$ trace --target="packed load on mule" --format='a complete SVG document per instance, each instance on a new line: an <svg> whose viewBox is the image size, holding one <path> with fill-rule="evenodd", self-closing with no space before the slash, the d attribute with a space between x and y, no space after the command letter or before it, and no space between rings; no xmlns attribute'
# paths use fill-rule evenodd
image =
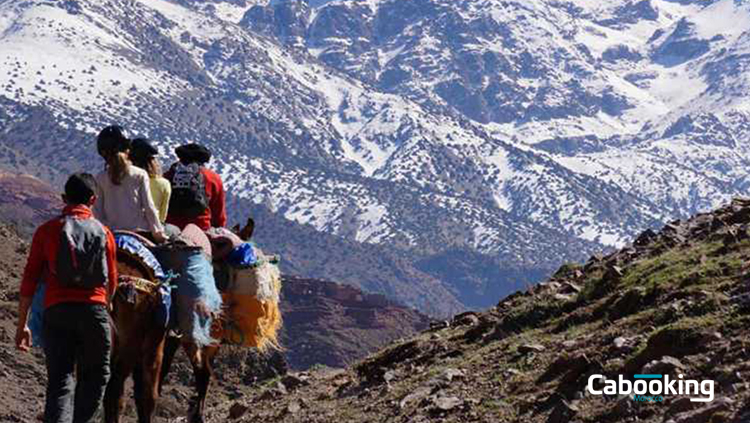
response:
<svg viewBox="0 0 750 423"><path fill-rule="evenodd" d="M157 300L154 308L150 309L151 326L165 329L169 327L172 303L171 298L172 285L169 283L175 278L172 273L167 274L151 250L155 245L148 239L136 233L125 231L114 231L117 248L117 258L120 281L116 295L124 298L128 303L132 304L138 290Z"/></svg>
<svg viewBox="0 0 750 423"><path fill-rule="evenodd" d="M183 335L200 347L210 345L220 340L211 333L214 321L221 315L222 300L213 276L213 269L211 263L211 248L208 239L203 231L195 225L188 224L179 236L172 238L168 244L158 246L152 249L159 262L167 269L175 273L176 277L174 281L176 288L174 295L176 315L176 327Z"/></svg>
<svg viewBox="0 0 750 423"><path fill-rule="evenodd" d="M279 257L266 255L255 244L243 241L238 235L223 228L213 228L206 232L212 243L214 251L214 272L217 284L221 288L225 306L225 316L223 328L223 340L229 344L253 347L263 350L269 347L279 348L277 333L282 320L279 305L279 296L281 288L281 279L278 267Z"/></svg>

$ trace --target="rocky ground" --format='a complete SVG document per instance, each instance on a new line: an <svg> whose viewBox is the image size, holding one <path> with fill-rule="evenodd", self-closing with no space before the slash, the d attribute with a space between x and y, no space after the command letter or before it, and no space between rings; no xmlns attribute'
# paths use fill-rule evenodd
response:
<svg viewBox="0 0 750 423"><path fill-rule="evenodd" d="M288 375L240 392L238 397L210 410L210 422L233 420L240 422L270 421L301 422L358 421L377 422L587 422L741 423L750 421L750 288L747 277L750 261L750 201L738 200L714 213L699 215L688 221L669 224L660 232L646 231L630 247L604 257L596 255L583 265L564 265L550 281L505 299L494 308L484 313L465 313L373 355L344 370L325 369ZM588 376L597 372L613 378L641 373L684 374L686 378L715 381L715 400L707 404L692 402L686 397L665 395L663 403L637 403L629 396L595 396L585 391Z"/></svg>

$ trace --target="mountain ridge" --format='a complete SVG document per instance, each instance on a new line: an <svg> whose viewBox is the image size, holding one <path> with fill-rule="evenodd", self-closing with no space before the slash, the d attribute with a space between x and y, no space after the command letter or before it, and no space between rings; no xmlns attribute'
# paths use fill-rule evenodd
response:
<svg viewBox="0 0 750 423"><path fill-rule="evenodd" d="M295 1L269 2L74 1L59 3L36 0L23 3L0 2L0 67L5 71L0 80L0 166L55 181L74 170L101 168L91 143L98 128L116 121L153 140L168 161L177 143L200 140L214 151L213 167L222 175L231 195L255 204L334 237L408 251L409 256L438 256L455 249L482 254L499 265L476 276L485 286L510 285L508 270L528 269L517 284L532 283L540 274L604 248L622 245L638 229L710 209L748 189L748 117L742 94L745 90L743 42L750 28L744 3L727 0L704 2L654 0L600 4L586 0L564 3L542 0L527 2L476 1L462 4L440 0L349 2L329 2L311 7ZM481 308L492 304L460 301L462 307ZM714 22L736 22L731 28Z"/></svg>

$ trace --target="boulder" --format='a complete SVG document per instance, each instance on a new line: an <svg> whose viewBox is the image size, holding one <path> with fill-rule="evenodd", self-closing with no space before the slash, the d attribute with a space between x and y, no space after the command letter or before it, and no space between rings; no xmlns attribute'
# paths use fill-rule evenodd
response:
<svg viewBox="0 0 750 423"><path fill-rule="evenodd" d="M450 322L446 320L444 321L439 321L431 322L429 326L429 331L436 331L448 328L450 327Z"/></svg>
<svg viewBox="0 0 750 423"><path fill-rule="evenodd" d="M309 377L305 374L290 374L283 377L280 382L281 382L287 391L293 391L300 387L309 385Z"/></svg>
<svg viewBox="0 0 750 423"><path fill-rule="evenodd" d="M657 238L657 234L651 229L647 229L647 230L643 232L637 237L633 243L637 247L643 247L648 245L652 242Z"/></svg>
<svg viewBox="0 0 750 423"><path fill-rule="evenodd" d="M296 414L300 412L303 407L303 403L299 401L295 400L293 400L287 405L286 410L289 414Z"/></svg>
<svg viewBox="0 0 750 423"><path fill-rule="evenodd" d="M634 350L638 344L639 340L639 337L616 337L612 342L613 350L619 355L628 354Z"/></svg>
<svg viewBox="0 0 750 423"><path fill-rule="evenodd" d="M274 400L284 396L288 394L285 388L282 389L278 388L273 388L265 391L258 397L258 401L263 401Z"/></svg>
<svg viewBox="0 0 750 423"><path fill-rule="evenodd" d="M689 397L680 397L673 400L669 405L669 410L667 414L671 416L686 412L694 409L700 404L695 402L691 401Z"/></svg>
<svg viewBox="0 0 750 423"><path fill-rule="evenodd" d="M384 373L383 378L386 383L389 384L394 381L398 379L398 373L394 370L389 370Z"/></svg>
<svg viewBox="0 0 750 423"><path fill-rule="evenodd" d="M476 312L465 312L455 316L453 319L453 326L474 326L480 323L480 318Z"/></svg>
<svg viewBox="0 0 750 423"><path fill-rule="evenodd" d="M719 414L730 411L734 402L731 398L725 397L723 398L715 399L712 403L702 408L681 413L675 416L665 423L716 423L728 420L717 418Z"/></svg>
<svg viewBox="0 0 750 423"><path fill-rule="evenodd" d="M645 301L646 293L644 288L640 287L636 287L628 290L614 301L608 312L610 319L616 320L634 313L640 311Z"/></svg>
<svg viewBox="0 0 750 423"><path fill-rule="evenodd" d="M281 381L277 381L273 386L274 390L278 391L281 395L287 395L289 391L288 390L286 386Z"/></svg>
<svg viewBox="0 0 750 423"><path fill-rule="evenodd" d="M609 267L606 276L605 274L605 278L617 279L621 278L624 274L624 272L621 267L617 266L618 265L614 265Z"/></svg>
<svg viewBox="0 0 750 423"><path fill-rule="evenodd" d="M572 403L562 400L553 410L550 414L547 420L547 423L568 423L572 421L579 411L578 407Z"/></svg>
<svg viewBox="0 0 750 423"><path fill-rule="evenodd" d="M710 332L691 327L668 327L657 332L650 337L644 350L639 354L628 362L626 369L629 372L636 373L645 365L653 360L657 360L665 356L680 358L685 356L699 353L705 350L707 346L713 344L718 340L716 336Z"/></svg>
<svg viewBox="0 0 750 423"><path fill-rule="evenodd" d="M580 293L582 291L582 287L576 284L569 282L563 282L560 289L559 293L567 295L576 294Z"/></svg>
<svg viewBox="0 0 750 423"><path fill-rule="evenodd" d="M459 380L465 378L465 372L462 370L449 368L444 370L441 374L441 378L450 383L454 380Z"/></svg>
<svg viewBox="0 0 750 423"><path fill-rule="evenodd" d="M549 292L556 292L560 290L561 284L557 282L553 281L547 281L549 282L544 282L537 284L533 291L537 294Z"/></svg>
<svg viewBox="0 0 750 423"><path fill-rule="evenodd" d="M566 396L577 389L580 389L580 386L575 386L578 379L583 374L589 369L591 362L585 354L579 352L573 355L569 355L565 353L561 354L555 361L550 364L542 375L536 380L540 383L547 383L557 378L562 376L559 386L558 392Z"/></svg>
<svg viewBox="0 0 750 423"><path fill-rule="evenodd" d="M664 374L675 375L686 368L685 367L682 362L676 358L669 356L665 356L660 359L652 361L645 365L642 369L641 373L648 374Z"/></svg>
<svg viewBox="0 0 750 423"><path fill-rule="evenodd" d="M230 407L229 412L229 418L233 420L238 419L242 417L246 414L249 409L250 408L245 405L240 403L235 403Z"/></svg>
<svg viewBox="0 0 750 423"><path fill-rule="evenodd" d="M403 409L409 405L413 403L417 403L428 396L432 391L432 387L419 387L408 394L402 398L399 402L399 408Z"/></svg>
<svg viewBox="0 0 750 423"><path fill-rule="evenodd" d="M553 295L553 299L557 300L555 301L566 302L572 301L576 298L572 295L567 295L559 293L557 293Z"/></svg>
<svg viewBox="0 0 750 423"><path fill-rule="evenodd" d="M451 411L463 405L464 401L458 397L452 396L447 396L441 393L436 395L431 396L429 400L434 406L432 410L434 412L446 412Z"/></svg>
<svg viewBox="0 0 750 423"><path fill-rule="evenodd" d="M518 347L518 352L522 354L537 353L544 352L546 349L543 345L539 344L524 344Z"/></svg>
<svg viewBox="0 0 750 423"><path fill-rule="evenodd" d="M574 349L578 346L578 342L575 340L564 340L561 345L563 349L568 350Z"/></svg>
<svg viewBox="0 0 750 423"><path fill-rule="evenodd" d="M553 275L552 278L556 279L560 279L562 280L572 278L579 278L582 274L578 264L566 263L561 266Z"/></svg>
<svg viewBox="0 0 750 423"><path fill-rule="evenodd" d="M622 350L628 343L628 339L623 337L618 337L614 339L613 344L617 350Z"/></svg>
<svg viewBox="0 0 750 423"><path fill-rule="evenodd" d="M750 223L750 207L745 205L734 208L733 212L726 219L727 223L732 224L739 224Z"/></svg>
<svg viewBox="0 0 750 423"><path fill-rule="evenodd" d="M497 317L489 315L484 315L480 317L478 324L473 325L464 333L463 338L469 343L476 342L483 339L486 334L496 328L499 321Z"/></svg>

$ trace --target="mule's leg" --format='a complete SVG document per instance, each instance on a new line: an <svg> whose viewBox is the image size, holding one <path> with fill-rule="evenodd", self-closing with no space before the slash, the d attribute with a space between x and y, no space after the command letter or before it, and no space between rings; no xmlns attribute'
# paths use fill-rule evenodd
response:
<svg viewBox="0 0 750 423"><path fill-rule="evenodd" d="M203 423L203 415L206 398L213 373L212 365L213 359L218 351L218 346L210 346L202 348L198 348L195 344L183 344L190 359L193 367L197 393L196 398L193 403L189 415L189 423Z"/></svg>
<svg viewBox="0 0 750 423"><path fill-rule="evenodd" d="M136 364L133 371L133 398L136 405L136 409L139 423L148 422L148 415L145 411L143 398L145 393L144 384L144 364L145 358L140 358Z"/></svg>
<svg viewBox="0 0 750 423"><path fill-rule="evenodd" d="M135 365L137 353L134 351L116 351L113 357L111 365L111 376L106 389L104 399L105 423L118 423L125 403L124 390L125 381L132 372Z"/></svg>
<svg viewBox="0 0 750 423"><path fill-rule="evenodd" d="M139 392L136 398L139 418L139 423L151 423L159 393L162 361L164 352L165 336L165 332L159 330L148 334L139 368L140 373L139 375L140 383Z"/></svg>
<svg viewBox="0 0 750 423"><path fill-rule="evenodd" d="M189 342L184 342L182 345L192 365L195 382L196 394L191 401L190 407L188 413L188 423L203 423L202 409L201 404L204 397L201 393L201 391L207 391L205 380L206 380L205 374L203 371L202 353L201 349L194 344Z"/></svg>
<svg viewBox="0 0 750 423"><path fill-rule="evenodd" d="M125 302L119 296L114 299L114 318L112 322L115 328L111 362L111 376L106 388L103 403L106 423L118 423L125 402L124 393L124 385L126 380L131 374L138 358L138 350L133 346L134 341L136 315L133 306Z"/></svg>
<svg viewBox="0 0 750 423"><path fill-rule="evenodd" d="M162 359L160 374L158 390L159 395L161 395L164 382L166 379L170 370L173 360L181 344L181 339L174 337L167 337L164 344L163 353L163 361Z"/></svg>

